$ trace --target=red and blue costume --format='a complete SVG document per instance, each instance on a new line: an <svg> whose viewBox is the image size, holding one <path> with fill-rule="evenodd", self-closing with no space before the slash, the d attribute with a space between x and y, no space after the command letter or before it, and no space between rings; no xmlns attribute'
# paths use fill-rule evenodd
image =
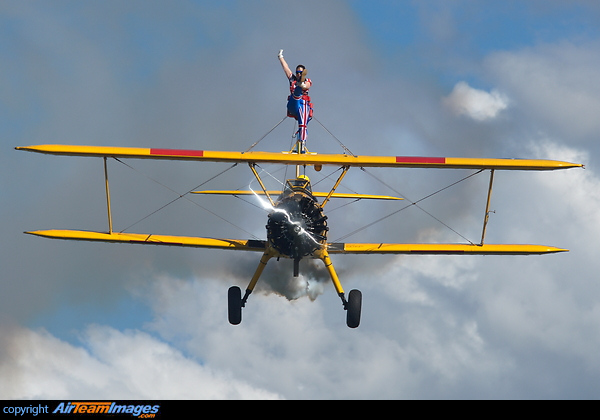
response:
<svg viewBox="0 0 600 420"><path fill-rule="evenodd" d="M293 74L289 77L290 89L290 94L288 98L287 109L287 116L294 118L298 121L298 126L297 139L304 144L307 136L307 124L312 119L313 113L313 109L309 94L308 93L308 89L303 89L300 85L300 77L301 73ZM312 83L310 79L306 79L304 82L310 86Z"/></svg>

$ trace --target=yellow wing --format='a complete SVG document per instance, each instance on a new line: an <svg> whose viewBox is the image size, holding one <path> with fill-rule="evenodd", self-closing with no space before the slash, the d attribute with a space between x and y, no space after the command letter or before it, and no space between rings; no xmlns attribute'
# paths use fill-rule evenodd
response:
<svg viewBox="0 0 600 420"><path fill-rule="evenodd" d="M195 194L218 195L248 196L255 195L265 195L265 192L261 190L257 191L237 190L206 190L204 191L191 191ZM404 200L403 198L381 195L360 194L348 193L332 193L330 198L362 199L392 200ZM321 198L327 197L330 193L322 192L312 192L313 196ZM278 196L282 192L278 190L268 190L267 193L271 196Z"/></svg>
<svg viewBox="0 0 600 420"><path fill-rule="evenodd" d="M328 247L328 254L415 254L448 255L523 255L556 253L569 251L565 249L541 245L506 245L486 244L482 245L460 244L395 244L373 243L330 243ZM162 235L126 233L113 233L73 230L39 230L25 233L53 239L76 240L170 246L227 249L231 250L265 252L267 245L267 241L257 240L244 240Z"/></svg>
<svg viewBox="0 0 600 420"><path fill-rule="evenodd" d="M553 247L541 245L503 244L486 244L482 245L464 244L395 244L373 243L333 243L329 245L328 252L331 254L421 254L444 255L519 255L544 254L562 252L567 252L567 249Z"/></svg>
<svg viewBox="0 0 600 420"><path fill-rule="evenodd" d="M107 147L63 145L40 145L36 146L19 147L15 149L41 153L72 156L88 156L151 159L162 159L221 162L258 163L274 163L292 165L327 165L361 167L394 167L429 168L495 169L514 170L550 170L582 167L584 165L560 161L533 159L489 159L467 158L427 157L393 156L356 156L341 154L318 154L314 153L300 154L285 152L277 153L252 151L248 152L238 152L149 148Z"/></svg>
<svg viewBox="0 0 600 420"><path fill-rule="evenodd" d="M119 243L128 243L171 246L209 248L226 249L248 251L264 252L266 248L266 241L254 240L248 240L226 239L162 235L125 233L110 233L74 230L42 230L26 232L24 233L55 239L74 240L95 241Z"/></svg>

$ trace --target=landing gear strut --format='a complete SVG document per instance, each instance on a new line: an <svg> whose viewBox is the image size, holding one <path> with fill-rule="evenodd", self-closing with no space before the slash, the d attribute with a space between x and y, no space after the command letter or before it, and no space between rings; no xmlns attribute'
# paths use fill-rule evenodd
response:
<svg viewBox="0 0 600 420"><path fill-rule="evenodd" d="M243 297L241 295L241 290L239 287L235 286L230 287L228 291L228 314L229 322L233 325L237 325L241 323L242 317L242 309L245 305L249 296L254 289L259 278L267 264L267 262L275 255L268 249L263 255L257 268L247 288Z"/></svg>
<svg viewBox="0 0 600 420"><path fill-rule="evenodd" d="M332 281L337 292L342 301L343 306L347 313L347 326L351 328L355 328L359 326L361 313L362 301L362 293L358 290L351 290L348 297L348 300L346 300L344 291L332 263L326 250L322 250L320 253L319 258L324 262L325 266L329 273Z"/></svg>

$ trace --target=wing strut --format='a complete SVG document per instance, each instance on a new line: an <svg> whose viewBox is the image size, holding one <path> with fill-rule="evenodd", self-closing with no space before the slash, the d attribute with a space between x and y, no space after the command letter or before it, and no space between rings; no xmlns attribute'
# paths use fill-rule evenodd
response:
<svg viewBox="0 0 600 420"><path fill-rule="evenodd" d="M494 174L495 170L491 169L490 179L487 200L486 209L484 219L482 234L481 241L480 245L483 246L488 222L489 221L490 207L492 191L492 189L494 178Z"/></svg>
<svg viewBox="0 0 600 420"><path fill-rule="evenodd" d="M112 234L113 232L112 218L111 207L110 193L108 176L107 163L107 158L106 156L103 158L104 162L104 166L105 184L106 194L107 206L108 224L109 230L109 234Z"/></svg>
<svg viewBox="0 0 600 420"><path fill-rule="evenodd" d="M324 200L320 207L323 208L325 205L330 199L339 185L349 169L349 166L343 166L343 170L338 179L327 196Z"/></svg>
<svg viewBox="0 0 600 420"><path fill-rule="evenodd" d="M254 163L249 163L249 166L255 176L261 187L264 193L268 199L272 207L275 207L275 204L260 177L255 168L256 164Z"/></svg>

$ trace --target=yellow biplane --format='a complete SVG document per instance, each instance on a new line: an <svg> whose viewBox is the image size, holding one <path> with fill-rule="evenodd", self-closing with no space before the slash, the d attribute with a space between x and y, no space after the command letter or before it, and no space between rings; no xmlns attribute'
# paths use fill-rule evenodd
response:
<svg viewBox="0 0 600 420"><path fill-rule="evenodd" d="M554 253L568 251L560 248L538 245L484 244L495 170L553 170L580 167L584 165L552 160L444 158L394 156L358 156L351 154L319 154L306 151L297 143L291 151L276 153L251 151L240 152L147 148L105 147L62 145L41 145L15 148L19 150L56 155L99 157L104 159L108 220L108 232L98 232L71 230L45 230L26 232L38 236L61 239L224 249L263 253L259 263L243 295L239 286L230 287L228 294L228 310L229 322L235 325L241 323L242 311L270 258L288 258L294 261L294 276L299 276L299 262L304 258L319 259L323 262L346 311L348 328L356 328L360 322L362 296L359 290L351 290L347 298L330 258L330 254L431 254L454 255L518 255ZM269 211L266 229L266 240L246 240L113 232L106 158L164 159L171 160L247 163L263 191L195 191L204 194L259 194L268 201ZM429 168L452 168L490 170L490 180L481 243L456 244L360 243L329 243L327 239L328 227L324 207L333 198L377 199L392 200L401 198L388 196L335 193L350 167ZM270 163L296 166L296 177L287 180L282 191L267 190L256 168L256 164ZM299 172L301 167L312 166L317 170L326 165L332 165L342 169L338 179L328 193L313 192L310 180Z"/></svg>

